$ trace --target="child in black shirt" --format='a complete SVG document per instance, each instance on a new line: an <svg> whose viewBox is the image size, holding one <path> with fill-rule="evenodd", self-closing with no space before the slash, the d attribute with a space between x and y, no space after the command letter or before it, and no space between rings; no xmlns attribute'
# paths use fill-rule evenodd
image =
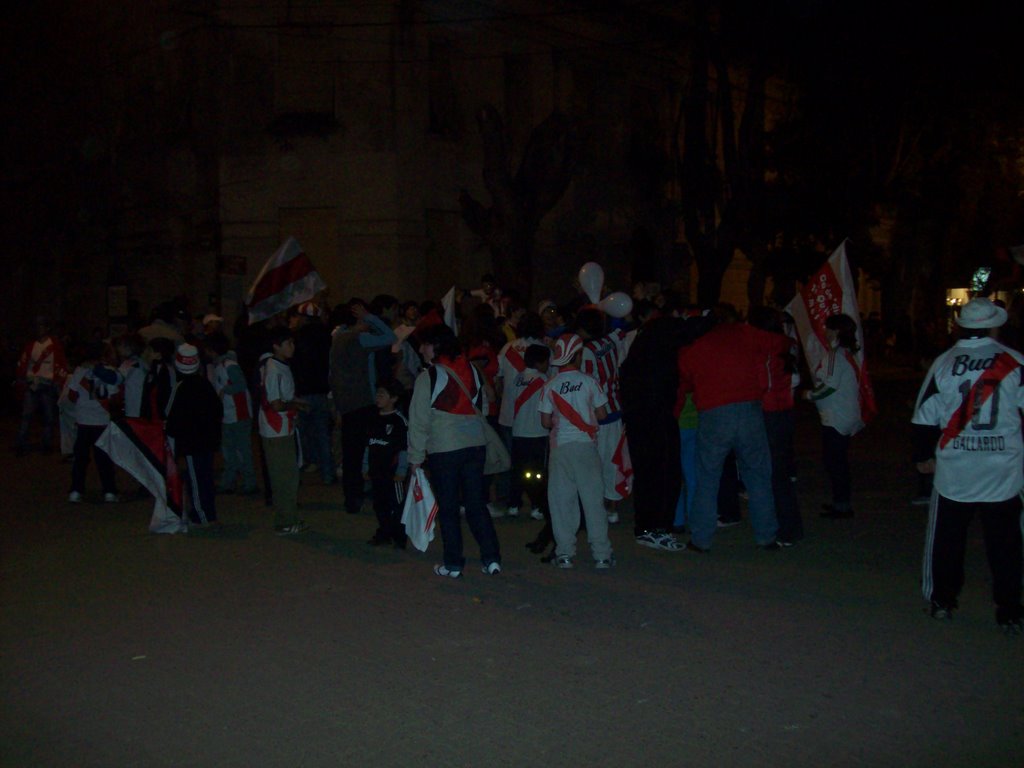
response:
<svg viewBox="0 0 1024 768"><path fill-rule="evenodd" d="M369 420L367 432L368 438L363 464L364 474L371 481L373 504L378 522L377 531L368 543L374 547L392 543L396 548L405 549L406 535L401 519L407 461L408 422L406 418L396 407L404 392L402 385L394 380L379 382L376 392L375 403L378 412Z"/></svg>

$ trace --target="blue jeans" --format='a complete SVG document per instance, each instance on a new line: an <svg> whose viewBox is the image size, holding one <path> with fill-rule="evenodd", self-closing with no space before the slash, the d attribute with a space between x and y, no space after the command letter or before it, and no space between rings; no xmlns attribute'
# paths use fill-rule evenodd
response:
<svg viewBox="0 0 1024 768"><path fill-rule="evenodd" d="M486 566L493 562L500 562L499 544L492 520L486 506L485 484L483 471L485 456L484 445L431 454L429 458L430 480L438 506L438 519L442 535L444 555L444 566L450 570L462 570L465 565L460 514L460 500L466 511L466 521L479 546L482 563Z"/></svg>
<svg viewBox="0 0 1024 768"><path fill-rule="evenodd" d="M322 479L325 483L332 483L335 479L335 469L332 453L331 438L332 415L326 394L307 394L300 397L310 405L309 412L300 412L298 419L299 430L303 440L304 456L311 463L315 463L320 471Z"/></svg>
<svg viewBox="0 0 1024 768"><path fill-rule="evenodd" d="M749 495L749 515L756 543L763 545L774 541L778 526L775 513L771 481L771 456L760 402L752 401L725 405L700 412L697 433L697 489L689 524L692 542L700 548L710 549L717 526L717 499L723 466L730 451L735 452L738 465Z"/></svg>
<svg viewBox="0 0 1024 768"><path fill-rule="evenodd" d="M696 429L686 428L679 428L681 463L683 482L677 503L673 525L679 529L686 525L689 511L694 507L697 482L696 445Z"/></svg>
<svg viewBox="0 0 1024 768"><path fill-rule="evenodd" d="M55 386L51 383L40 383L35 390L26 388L24 396L21 421L15 444L16 448L22 449L26 446L33 416L38 413L42 422L41 445L45 452L53 449L53 430L56 414L57 391Z"/></svg>

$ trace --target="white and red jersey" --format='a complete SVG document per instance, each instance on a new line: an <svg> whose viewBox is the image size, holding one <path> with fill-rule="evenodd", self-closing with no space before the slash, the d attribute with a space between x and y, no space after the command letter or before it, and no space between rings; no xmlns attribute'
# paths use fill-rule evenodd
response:
<svg viewBox="0 0 1024 768"><path fill-rule="evenodd" d="M512 433L514 437L527 437L531 438L548 436L548 431L541 423L539 408L542 397L543 389L548 380L546 376L531 368L528 368L514 376L512 392L514 397L513 407L514 415L512 426Z"/></svg>
<svg viewBox="0 0 1024 768"><path fill-rule="evenodd" d="M53 383L56 387L61 388L69 373L62 345L55 337L51 336L46 337L28 342L23 349L18 362L16 372L17 377L31 381L48 381Z"/></svg>
<svg viewBox="0 0 1024 768"><path fill-rule="evenodd" d="M599 424L594 411L609 403L594 377L572 368L565 368L545 385L538 409L539 413L552 415L551 446L555 447L575 442L595 442Z"/></svg>
<svg viewBox="0 0 1024 768"><path fill-rule="evenodd" d="M261 381L260 389L261 397L259 412L259 433L261 437L273 438L291 436L294 432L295 428L296 410L278 411L271 408L270 403L277 401L291 401L295 399L295 386L290 366L266 352L261 359L260 367Z"/></svg>
<svg viewBox="0 0 1024 768"><path fill-rule="evenodd" d="M961 340L935 360L920 391L912 422L916 424L941 427L942 431L936 450L936 468L934 486L941 495L954 501L971 502L998 502L1013 498L1024 486L1024 443L1022 439L1020 410L1024 406L1024 357L991 337Z"/></svg>
<svg viewBox="0 0 1024 768"><path fill-rule="evenodd" d="M513 426L514 417L515 381L516 377L526 369L524 357L525 351L531 344L538 344L543 345L543 341L531 338L521 338L504 344L498 355L498 371L496 376L502 383L499 395L501 402L498 420L499 425L509 427Z"/></svg>
<svg viewBox="0 0 1024 768"><path fill-rule="evenodd" d="M110 399L119 392L121 379L119 373L113 369L102 365L88 366L78 366L73 375L69 386L68 399L73 404L76 423L87 426L103 426L110 423Z"/></svg>
<svg viewBox="0 0 1024 768"><path fill-rule="evenodd" d="M596 379L607 399L609 415L617 413L621 410L621 402L619 392L619 368L624 359L627 346L627 335L625 331L617 329L598 339L588 340L584 344L581 368L582 372Z"/></svg>
<svg viewBox="0 0 1024 768"><path fill-rule="evenodd" d="M223 408L223 423L231 424L252 419L252 404L244 374L236 359L232 357L224 357L213 368L213 384L215 389L221 397Z"/></svg>
<svg viewBox="0 0 1024 768"><path fill-rule="evenodd" d="M821 360L814 373L815 388L810 395L818 410L822 425L834 428L842 435L852 436L865 427L861 417L860 392L856 363L851 354L843 349L832 348Z"/></svg>

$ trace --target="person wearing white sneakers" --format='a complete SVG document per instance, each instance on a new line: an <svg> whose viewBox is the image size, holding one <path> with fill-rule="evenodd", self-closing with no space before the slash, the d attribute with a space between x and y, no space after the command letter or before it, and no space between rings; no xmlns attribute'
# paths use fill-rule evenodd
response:
<svg viewBox="0 0 1024 768"><path fill-rule="evenodd" d="M586 522L588 538L596 568L602 570L610 568L614 562L608 531L608 520L603 501L602 466L596 443L599 421L606 416L607 399L596 380L578 369L583 355L583 341L577 334L566 334L556 342L552 364L560 368L559 374L546 384L538 408L543 426L551 430L549 469L548 499L556 548L556 565L564 569L573 568L579 522L579 503L581 501Z"/></svg>
<svg viewBox="0 0 1024 768"><path fill-rule="evenodd" d="M102 486L104 502L118 502L113 461L105 452L95 447L96 441L110 423L110 399L119 392L121 375L103 359L112 357L112 350L108 350L103 342L93 342L87 345L84 359L73 373L68 396L74 408L76 428L71 490L68 499L72 504L82 502L85 486L85 476L91 451L95 459Z"/></svg>
<svg viewBox="0 0 1024 768"><path fill-rule="evenodd" d="M465 521L479 546L483 571L491 576L501 572L500 546L492 519L487 512L484 479L485 444L484 423L478 411L483 399L483 379L466 357L455 334L445 325L433 325L420 336L420 353L428 368L417 376L410 405L408 460L410 468L414 470L426 462L438 507L437 519L443 542L443 563L434 567L435 575L456 579L462 577L466 561L463 551L462 522L459 515L460 498L465 507Z"/></svg>

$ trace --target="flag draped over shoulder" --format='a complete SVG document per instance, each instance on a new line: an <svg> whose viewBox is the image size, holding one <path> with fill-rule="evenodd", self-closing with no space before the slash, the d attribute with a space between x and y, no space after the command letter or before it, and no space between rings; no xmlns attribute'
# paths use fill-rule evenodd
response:
<svg viewBox="0 0 1024 768"><path fill-rule="evenodd" d="M299 244L293 237L289 237L270 258L263 267L250 290L246 300L251 324L285 311L290 307L314 298L326 285Z"/></svg>
<svg viewBox="0 0 1024 768"><path fill-rule="evenodd" d="M853 356L857 373L860 391L861 420L866 423L877 414L877 407L864 356L864 337L857 300L856 288L849 265L844 241L836 249L826 262L812 277L785 309L794 319L808 365L812 372L817 368L828 352L825 323L829 316L842 313L853 319L857 327L857 338L860 348Z"/></svg>
<svg viewBox="0 0 1024 768"><path fill-rule="evenodd" d="M113 462L131 475L155 497L155 503L149 529L153 533L170 533L187 532L188 526L183 514L183 485L161 422L130 418L111 422L97 440L96 446L108 454Z"/></svg>

